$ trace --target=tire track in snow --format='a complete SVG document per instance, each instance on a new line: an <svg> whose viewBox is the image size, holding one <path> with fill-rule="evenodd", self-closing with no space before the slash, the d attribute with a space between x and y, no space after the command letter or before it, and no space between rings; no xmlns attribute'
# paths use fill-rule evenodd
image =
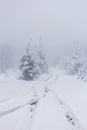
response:
<svg viewBox="0 0 87 130"><path fill-rule="evenodd" d="M25 93L19 96L14 97L10 98L5 98L7 99L0 100L0 103L8 102L9 101L14 100L18 98L20 98L24 96L27 96L32 90L33 92L33 90L35 86L34 85L29 88L33 88L32 89ZM45 82L48 82L52 77L52 75L48 75L50 76L46 79L45 78Z"/></svg>
<svg viewBox="0 0 87 130"><path fill-rule="evenodd" d="M26 103L27 104L20 105L11 109L1 112L0 113L0 118L12 113L17 111L29 105L31 106L37 104L39 99L39 97L37 100L33 100L32 102L32 100Z"/></svg>
<svg viewBox="0 0 87 130"><path fill-rule="evenodd" d="M45 93L46 91L45 96L49 93L47 92L51 92L52 93L54 97L58 102L61 106L64 112L65 117L67 120L72 126L72 130L85 130L81 124L79 120L75 115L70 109L68 105L63 101L65 100L63 100L59 97L57 96L59 95L55 94L57 93L50 89L52 88L49 88L49 85L52 85L52 83L56 83L56 82L58 78L58 74L54 76L56 77L52 80L54 81L49 82L46 87L46 89Z"/></svg>
<svg viewBox="0 0 87 130"><path fill-rule="evenodd" d="M15 112L29 105L33 105L36 104L39 101L39 99L41 99L41 98L44 97L44 93L42 97L37 97L37 100L35 96L35 99L33 99L24 104L23 104L13 108L0 112L0 118L5 116L11 114L11 113ZM10 100L18 99L22 97L23 98L23 96L26 96L30 94L30 92L33 92L34 93L35 90L34 90L34 86L33 89L31 89L32 90L23 95L18 97L12 98L11 99L9 98L9 99L2 100L1 102L10 101ZM53 77L55 76L50 75L47 80L45 80L45 82L46 84L45 87L43 86L46 89L53 81L52 81L52 77L54 81L54 78ZM46 91L45 91L46 92ZM33 94L32 95L33 95ZM38 96L38 95L37 96ZM33 97L33 96L32 96Z"/></svg>
<svg viewBox="0 0 87 130"><path fill-rule="evenodd" d="M31 114L32 116L31 116L31 119L29 120L29 117L26 117L27 115L26 114L28 114L28 112L26 112L24 120L22 121L22 125L21 125L20 130L24 130L27 129L28 130L28 129L31 129L31 127L33 123L34 118L37 106L39 104L37 103L34 107L33 111L31 109L32 113ZM46 84L45 85L43 85L43 88L44 88L44 92L43 94L42 97L39 97L38 103L40 99L44 98L44 96L46 96L47 93L47 87L49 85L54 81L52 81L52 77L54 80L53 75L51 75L45 80ZM27 124L27 120L28 120L28 124ZM56 77L58 77L58 75ZM31 123L29 123L30 121ZM29 124L31 125L29 126ZM26 125L28 125L27 127ZM28 118L28 119L27 119Z"/></svg>
<svg viewBox="0 0 87 130"><path fill-rule="evenodd" d="M63 100L59 97L58 96L53 90L50 90L50 91L53 95L54 97L61 106L62 110L63 109L65 117L70 124L72 125L72 129L75 130L85 130L81 124L79 120L75 115L70 109L68 105L63 101L65 100Z"/></svg>
<svg viewBox="0 0 87 130"><path fill-rule="evenodd" d="M8 98L6 99L0 100L0 103L2 103L10 100L12 98Z"/></svg>
<svg viewBox="0 0 87 130"><path fill-rule="evenodd" d="M7 98L7 99L0 100L0 103L4 103L12 100L14 100L22 97L21 97L26 96L29 94L31 91L34 91L32 89L29 91L19 96L13 97L12 98ZM32 87L33 88L33 87Z"/></svg>

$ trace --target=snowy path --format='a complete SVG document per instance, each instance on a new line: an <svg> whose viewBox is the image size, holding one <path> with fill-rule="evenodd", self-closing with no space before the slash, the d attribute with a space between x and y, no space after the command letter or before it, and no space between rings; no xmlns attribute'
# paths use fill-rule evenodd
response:
<svg viewBox="0 0 87 130"><path fill-rule="evenodd" d="M68 106L66 104L51 88L52 85L56 85L55 84L58 79L58 74L54 74L56 75L51 75L46 79L44 81L42 86L41 82L40 84L36 84L36 86L32 86L32 89L31 89L22 95L6 99L0 101L0 119L5 119L5 117L10 116L21 111L26 111L23 113L25 113L20 122L20 124L16 130L52 130L56 129L55 130L61 129L59 130L84 130L84 129L79 121L75 116ZM1 130L5 130L7 129L3 129ZM11 130L10 128L9 130Z"/></svg>
<svg viewBox="0 0 87 130"><path fill-rule="evenodd" d="M46 94L46 100L48 100L48 104L46 104L46 101L43 101L45 99L41 99L42 101L40 101L39 105L40 105L38 109L39 109L36 115L37 115L36 118L35 124L33 124L33 126L32 130L40 130L38 129L42 130L51 129L49 130L53 129L52 130L55 128L55 130L57 129L68 130L68 126L70 126L69 130L71 129L72 130L84 130L84 129L80 122L74 114L63 100L52 90L51 91L50 85L52 85L52 83L55 83L58 78L58 76L56 76L52 81L52 82L49 82L48 86L46 86L47 93ZM52 96L56 102L57 101L56 103L59 110L59 106L61 108L62 114L58 114L58 116L56 111L56 115L52 122L52 127L50 123L51 121L52 116L51 118L51 116L55 114L53 110L52 112L51 110L50 115L52 115L47 117L48 113L47 115L48 111L50 111L49 103L51 102L52 104ZM55 117L57 120L57 116L56 118L57 115L61 120L61 118L65 118L64 121L64 122L68 122L64 124L68 124L69 125L64 126L63 123L60 122L61 126L60 126L56 128L55 127L56 123L55 122ZM44 103L43 107L40 107L43 102L44 102ZM40 114L41 108L43 108L42 112ZM51 98L49 98L49 97L49 92L51 96ZM44 116L43 113L44 113L46 117L45 118L44 120ZM44 112L44 107L46 107L46 109ZM63 113L63 117L60 118L60 115L61 117ZM41 122L40 118L41 119L42 118L43 121ZM53 108L54 105L51 104ZM42 117L39 116L41 116L41 115L42 113ZM48 120L45 120L47 119L48 117ZM45 122L46 124L43 123ZM47 123L47 127L46 125ZM65 127L67 126L67 128ZM43 124L40 124L41 123ZM59 126L59 123L58 124Z"/></svg>

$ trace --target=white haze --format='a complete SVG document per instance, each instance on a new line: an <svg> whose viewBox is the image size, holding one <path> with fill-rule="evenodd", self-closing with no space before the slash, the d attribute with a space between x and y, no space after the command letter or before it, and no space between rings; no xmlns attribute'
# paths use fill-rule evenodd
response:
<svg viewBox="0 0 87 130"><path fill-rule="evenodd" d="M0 3L0 44L2 44L6 43L12 44L17 51L15 51L21 54L22 50L26 47L27 42L32 38L35 42L39 42L40 37L42 37L44 46L46 51L49 58L52 59L56 56L57 56L59 51L64 51L65 48L69 48L70 47L74 44L74 46L78 40L83 46L83 43L86 47L87 41L87 35L86 37L87 31L87 1L85 0L1 0Z"/></svg>

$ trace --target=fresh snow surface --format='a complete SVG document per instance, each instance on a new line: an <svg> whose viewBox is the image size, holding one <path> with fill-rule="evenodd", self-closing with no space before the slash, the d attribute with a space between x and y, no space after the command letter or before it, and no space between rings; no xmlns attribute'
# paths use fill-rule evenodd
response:
<svg viewBox="0 0 87 130"><path fill-rule="evenodd" d="M35 117L33 122L32 129L30 130L59 130L57 129L62 130L71 130L71 126L70 125L67 121L65 117L62 109L61 108L60 104L58 103L57 102L51 93L49 94L45 97L46 98L41 99L38 105L38 107L36 111Z"/></svg>
<svg viewBox="0 0 87 130"><path fill-rule="evenodd" d="M51 68L49 75L43 75L39 80L31 82L30 81L26 81L18 80L17 72L13 73L14 72L8 72L10 73L4 75L0 75L0 130L59 130L86 130L87 128L87 83L76 79L76 77L69 76L65 74L61 70Z"/></svg>

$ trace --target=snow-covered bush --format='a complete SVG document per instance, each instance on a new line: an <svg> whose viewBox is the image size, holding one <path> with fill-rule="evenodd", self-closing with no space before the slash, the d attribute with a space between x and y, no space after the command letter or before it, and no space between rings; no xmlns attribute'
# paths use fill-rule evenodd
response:
<svg viewBox="0 0 87 130"><path fill-rule="evenodd" d="M80 79L86 81L87 79L87 61L86 57L87 57L85 52L83 50L82 53L78 56L79 55L74 55L76 56L72 57L72 61L71 59L70 64L68 68L68 74L72 75L76 75L78 79Z"/></svg>
<svg viewBox="0 0 87 130"><path fill-rule="evenodd" d="M61 68L65 70L66 72L66 74L70 75L74 75L79 79L86 81L87 81L87 50L86 49L78 48L73 49L72 47L71 52L69 51L70 52L61 56L60 64Z"/></svg>

